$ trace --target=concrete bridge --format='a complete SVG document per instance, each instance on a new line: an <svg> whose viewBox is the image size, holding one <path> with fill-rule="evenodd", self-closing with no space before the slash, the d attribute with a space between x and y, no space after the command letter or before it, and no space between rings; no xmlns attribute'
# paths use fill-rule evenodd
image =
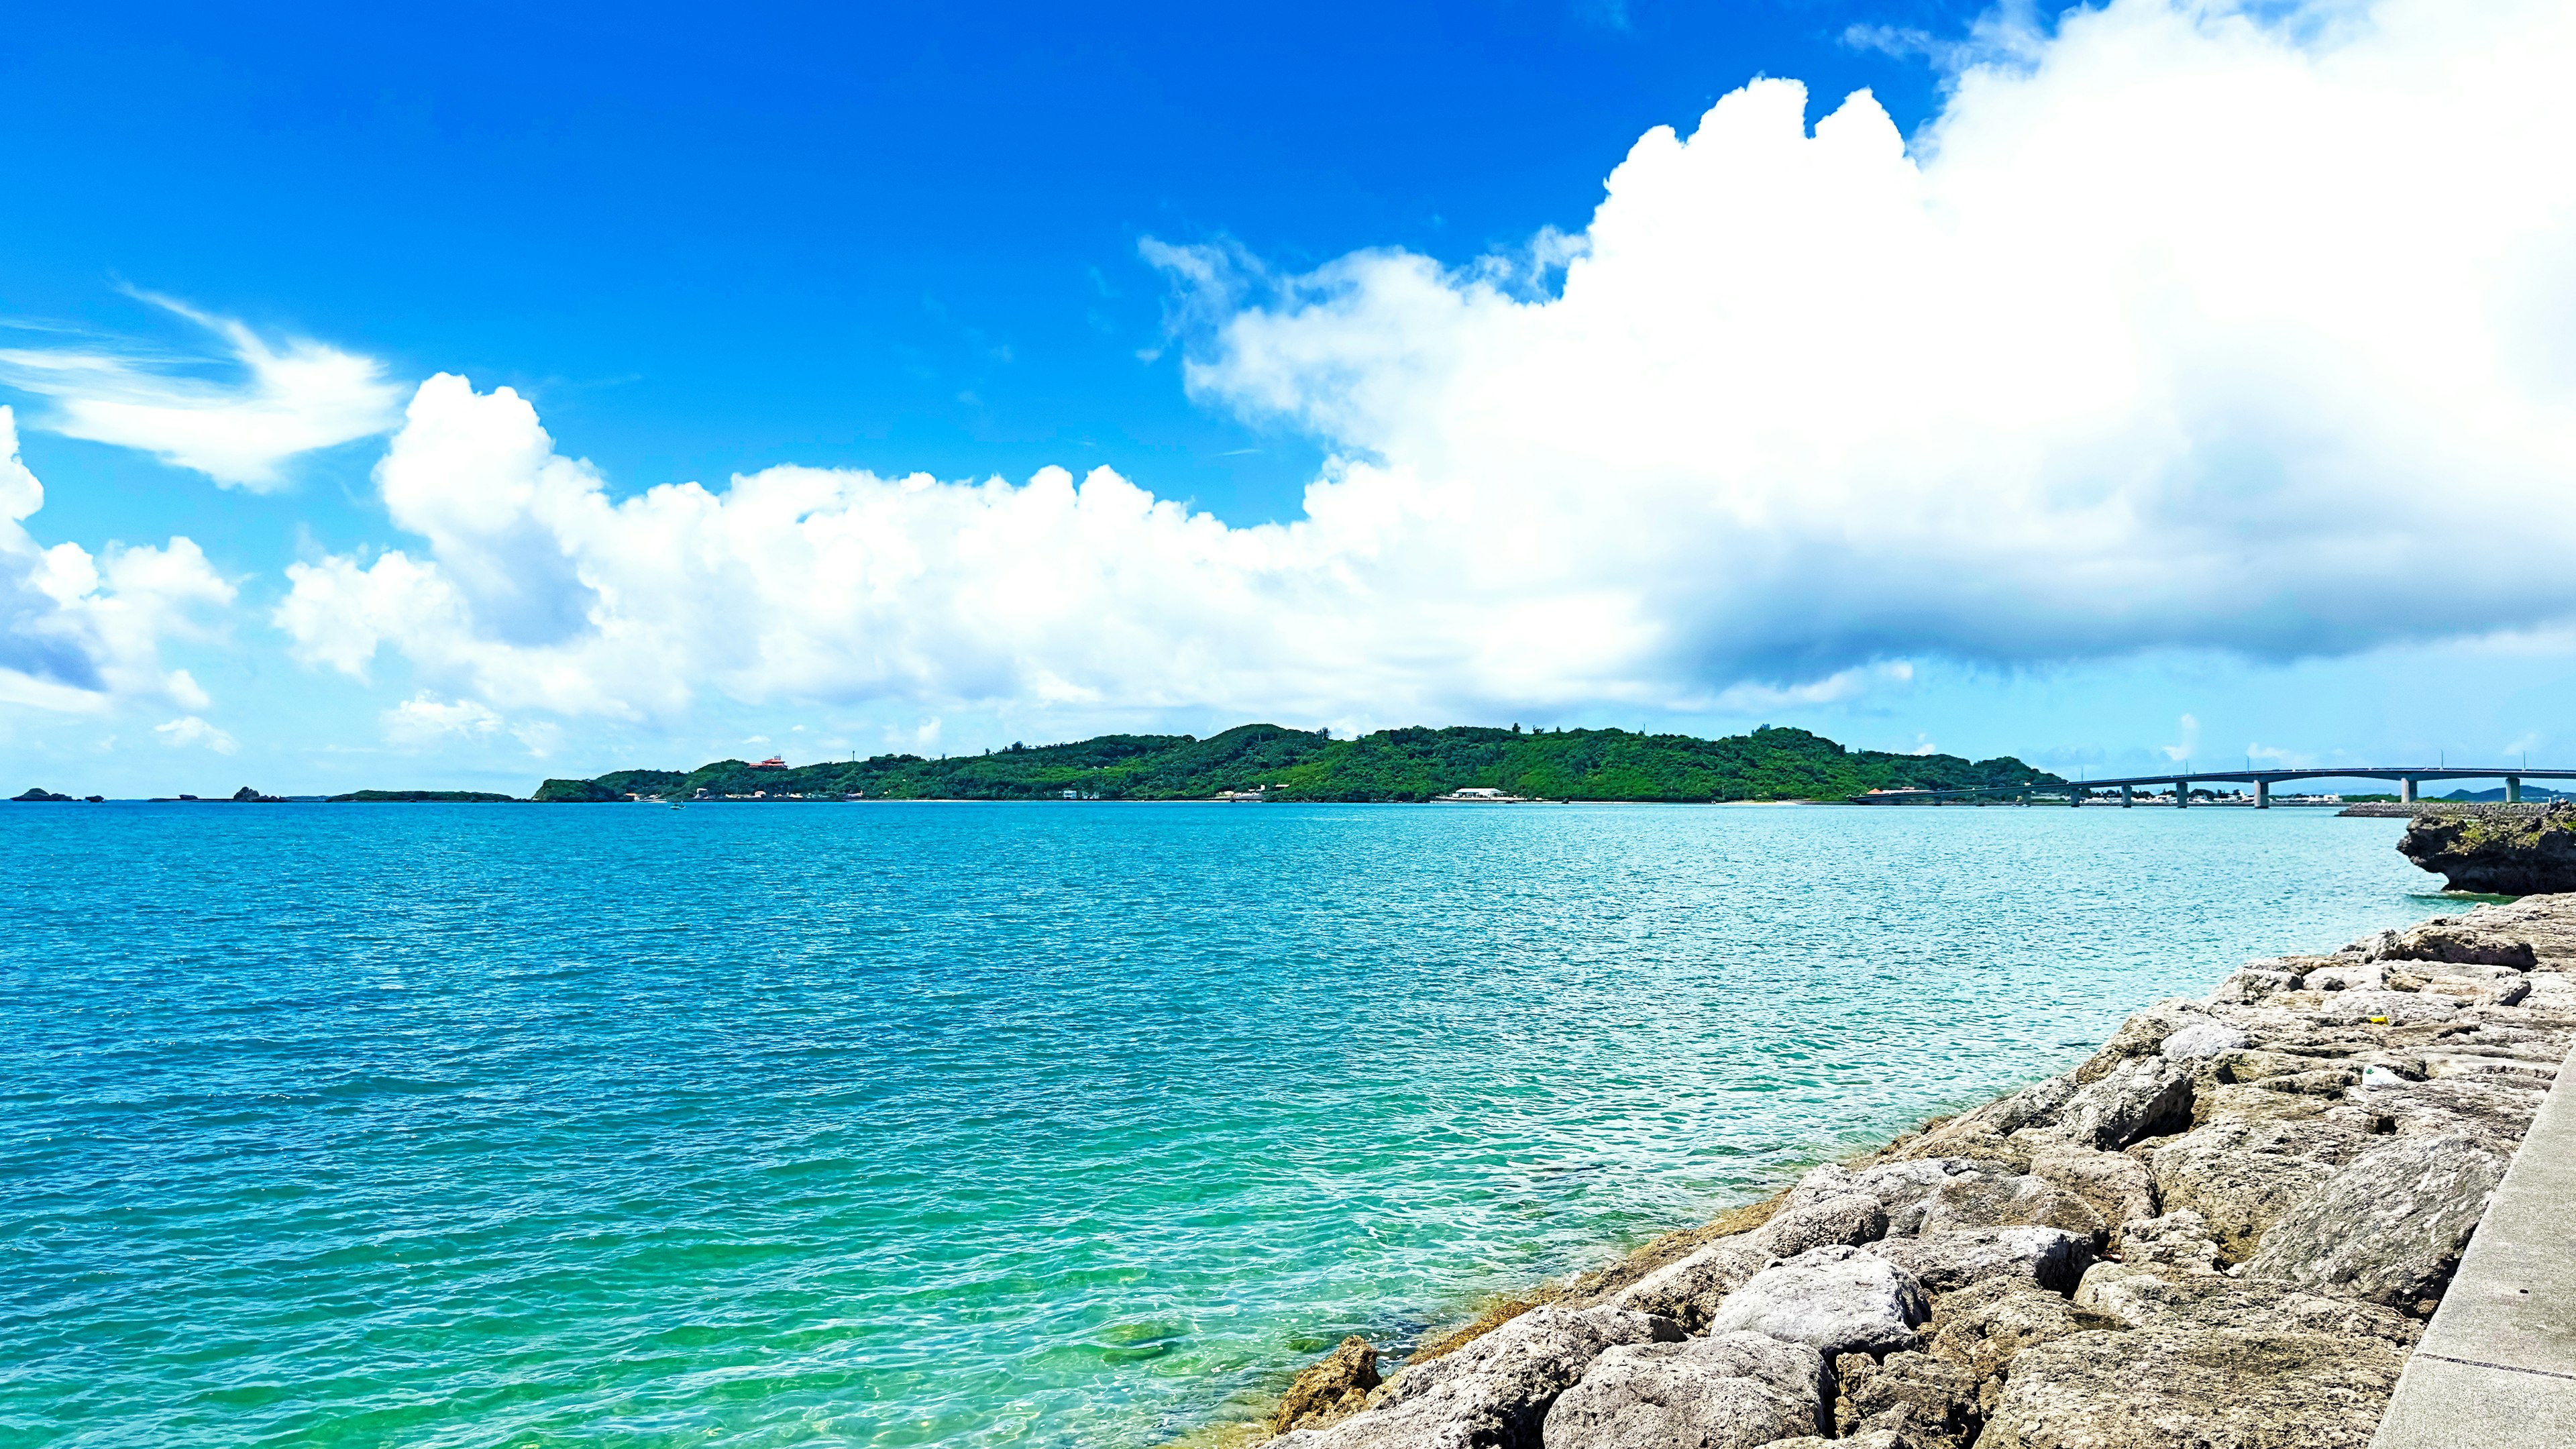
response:
<svg viewBox="0 0 2576 1449"><path fill-rule="evenodd" d="M2255 787L2254 808L2270 808L2272 787L2283 781L2319 779L2364 779L2396 781L2402 802L2417 802L2420 782L2435 780L2502 779L2508 802L2519 802L2524 779L2576 780L2576 771L2511 767L2393 766L2211 771L2188 770L2144 776L2047 785L1937 790L1888 791L1862 798L1873 804L1938 803L1948 799L2017 798L2026 805L2036 796L2064 796L2070 805L2081 806L2097 791L2117 789L2122 807L2132 806L2140 786L2155 790L2171 787L2176 808L2188 807L2192 784L2249 783Z"/></svg>

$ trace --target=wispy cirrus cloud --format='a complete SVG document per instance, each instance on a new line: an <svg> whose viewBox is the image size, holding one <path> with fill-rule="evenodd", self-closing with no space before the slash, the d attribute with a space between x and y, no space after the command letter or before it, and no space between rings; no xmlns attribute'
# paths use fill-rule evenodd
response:
<svg viewBox="0 0 2576 1449"><path fill-rule="evenodd" d="M0 350L0 383L49 400L53 406L34 424L54 433L148 452L168 464L204 474L219 484L266 492L285 486L282 465L294 456L385 432L395 425L406 388L387 378L382 362L308 339L264 337L246 325L152 293L135 296L205 329L223 342L225 358L173 356L135 348L72 344ZM201 376L209 363L219 363L228 377Z"/></svg>

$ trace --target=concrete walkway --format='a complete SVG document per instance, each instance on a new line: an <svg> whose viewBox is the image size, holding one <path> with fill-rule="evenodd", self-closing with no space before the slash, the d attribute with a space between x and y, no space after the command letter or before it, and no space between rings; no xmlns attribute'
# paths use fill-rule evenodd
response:
<svg viewBox="0 0 2576 1449"><path fill-rule="evenodd" d="M2404 1371L2371 1449L2563 1449L2576 1443L2576 1055L2569 1056L2486 1212L2450 1287Z"/></svg>

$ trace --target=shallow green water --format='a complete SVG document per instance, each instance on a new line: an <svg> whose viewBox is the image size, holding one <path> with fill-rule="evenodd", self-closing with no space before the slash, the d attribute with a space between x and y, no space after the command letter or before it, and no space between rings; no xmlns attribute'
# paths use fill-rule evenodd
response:
<svg viewBox="0 0 2576 1449"><path fill-rule="evenodd" d="M2321 946L2444 908L2392 847L2401 822L2224 810L878 806L779 807L10 807L0 826L10 927L0 939L0 1443L91 1446L1147 1444L1247 1401L1346 1331L1399 1340L1482 1293L1559 1271L2078 1057L2141 1003L2207 987L2245 956Z"/></svg>

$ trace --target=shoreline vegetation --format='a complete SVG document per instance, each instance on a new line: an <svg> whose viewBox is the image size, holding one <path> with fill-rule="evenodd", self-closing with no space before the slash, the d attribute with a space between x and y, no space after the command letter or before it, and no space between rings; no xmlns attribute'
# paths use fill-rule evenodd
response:
<svg viewBox="0 0 2576 1449"><path fill-rule="evenodd" d="M722 799L1034 800L1177 801L1225 799L1339 803L1421 803L1473 789L1533 800L1680 803L1848 798L1878 787L1965 788L2058 783L2058 778L2009 757L1977 762L1953 756L1854 751L1802 729L1772 728L1715 740L1610 729L1549 731L1470 727L1394 729L1352 738L1252 723L1203 740L1187 735L1114 735L1050 746L1015 745L982 754L935 758L906 754L798 766L723 760L686 772L625 769L587 780L548 780L532 798L549 803Z"/></svg>
<svg viewBox="0 0 2576 1449"><path fill-rule="evenodd" d="M1381 1378L1378 1347L1354 1335L1264 1405L1241 1402L1181 1445L1377 1449L1429 1443L1579 1449L1666 1443L1807 1449L1845 1443L1876 1449L2202 1449L2215 1443L2363 1449L2505 1170L2576 1039L2576 895L2537 895L2374 935L2330 954L2251 961L2204 999L2169 999L2136 1014L2082 1065L1844 1161L1815 1168L1766 1198L1644 1243L1604 1267L1535 1285L1415 1344L1402 1368Z"/></svg>

